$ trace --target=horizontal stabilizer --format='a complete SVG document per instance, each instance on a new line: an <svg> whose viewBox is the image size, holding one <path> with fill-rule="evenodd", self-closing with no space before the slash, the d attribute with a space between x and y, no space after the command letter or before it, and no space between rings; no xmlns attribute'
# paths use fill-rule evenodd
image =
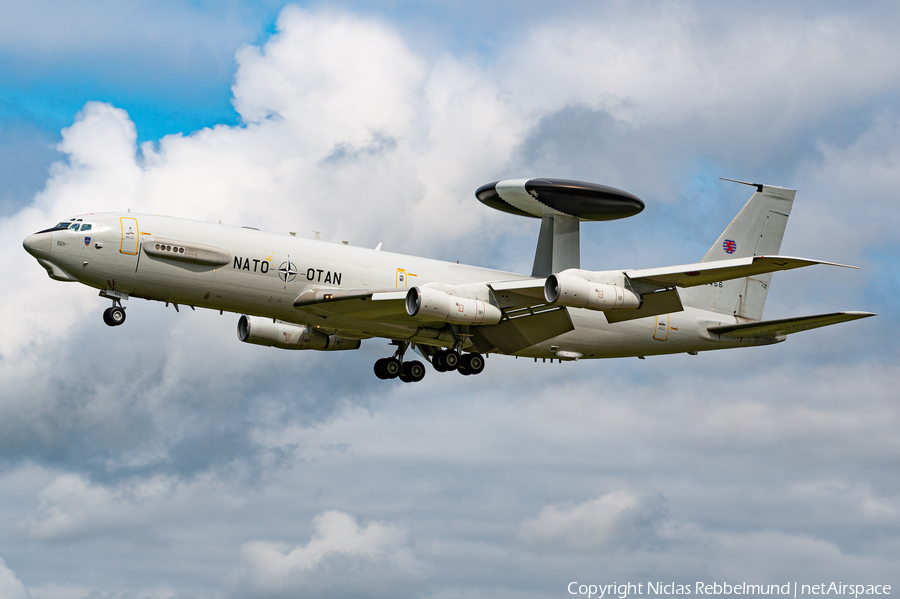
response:
<svg viewBox="0 0 900 599"><path fill-rule="evenodd" d="M783 256L748 256L750 257L696 263L692 264L659 268L643 269L626 271L625 275L629 278L637 291L643 293L650 290L672 287L690 287L773 272L798 268L818 264L854 268L858 267L823 261Z"/></svg>
<svg viewBox="0 0 900 599"><path fill-rule="evenodd" d="M875 316L875 313L863 312L839 312L827 314L732 325L708 327L709 332L724 337L740 338L759 337L775 337L868 317Z"/></svg>

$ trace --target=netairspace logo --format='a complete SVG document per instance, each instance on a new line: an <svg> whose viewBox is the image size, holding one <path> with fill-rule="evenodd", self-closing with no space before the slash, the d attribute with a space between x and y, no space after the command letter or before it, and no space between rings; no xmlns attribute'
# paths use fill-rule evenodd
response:
<svg viewBox="0 0 900 599"><path fill-rule="evenodd" d="M684 584L656 582L639 583L585 584L574 581L567 586L568 593L592 599L614 598L623 599L635 595L780 595L796 598L800 595L840 595L858 597L862 595L891 595L891 586L882 584L872 585L835 583L807 584L789 583L782 585L749 584L745 582L736 584L696 582L693 586Z"/></svg>

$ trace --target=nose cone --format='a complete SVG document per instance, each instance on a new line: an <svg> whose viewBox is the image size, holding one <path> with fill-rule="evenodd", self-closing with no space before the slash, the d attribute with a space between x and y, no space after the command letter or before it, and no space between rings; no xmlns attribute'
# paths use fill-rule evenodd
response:
<svg viewBox="0 0 900 599"><path fill-rule="evenodd" d="M49 256L51 245L51 233L46 232L44 233L38 233L28 236L23 242L24 249L30 254L36 258L46 258Z"/></svg>

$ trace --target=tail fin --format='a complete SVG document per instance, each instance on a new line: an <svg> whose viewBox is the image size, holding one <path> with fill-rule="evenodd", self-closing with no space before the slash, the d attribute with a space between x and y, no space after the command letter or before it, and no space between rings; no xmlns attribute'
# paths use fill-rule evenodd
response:
<svg viewBox="0 0 900 599"><path fill-rule="evenodd" d="M796 191L784 188L755 184L747 184L756 186L757 190L703 258L702 262L763 255L778 255ZM761 320L772 273L760 275L682 290L683 303L695 307L756 321Z"/></svg>

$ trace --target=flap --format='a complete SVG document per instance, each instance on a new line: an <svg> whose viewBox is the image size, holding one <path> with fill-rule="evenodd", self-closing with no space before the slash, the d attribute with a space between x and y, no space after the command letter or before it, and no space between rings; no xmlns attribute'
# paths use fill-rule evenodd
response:
<svg viewBox="0 0 900 599"><path fill-rule="evenodd" d="M684 309L677 289L673 288L663 291L659 291L651 293L646 293L641 296L643 301L641 307L636 310L628 310L606 311L604 313L609 323L613 323L670 313L680 312Z"/></svg>
<svg viewBox="0 0 900 599"><path fill-rule="evenodd" d="M632 270L624 272L639 292L676 286L681 287L689 287L783 270L788 270L818 264L853 268L857 267L830 262L783 256L753 256L749 257L659 268Z"/></svg>
<svg viewBox="0 0 900 599"><path fill-rule="evenodd" d="M528 295L535 297L544 298L544 286L547 278L541 278L539 279L528 279L508 281L492 282L487 285L496 291L514 291L519 294Z"/></svg>
<svg viewBox="0 0 900 599"><path fill-rule="evenodd" d="M474 344L480 352L487 353L498 350L506 354L512 354L575 329L568 312L565 308L552 308L542 312L529 311L524 315L506 319L495 325L478 326L471 329Z"/></svg>
<svg viewBox="0 0 900 599"><path fill-rule="evenodd" d="M487 284L494 292L495 298L499 306L503 309L527 307L545 304L544 289L546 278L532 278L518 280L493 282Z"/></svg>
<svg viewBox="0 0 900 599"><path fill-rule="evenodd" d="M740 324L708 327L709 332L725 337L776 337L848 321L874 316L874 313L864 312L839 312L826 314Z"/></svg>

